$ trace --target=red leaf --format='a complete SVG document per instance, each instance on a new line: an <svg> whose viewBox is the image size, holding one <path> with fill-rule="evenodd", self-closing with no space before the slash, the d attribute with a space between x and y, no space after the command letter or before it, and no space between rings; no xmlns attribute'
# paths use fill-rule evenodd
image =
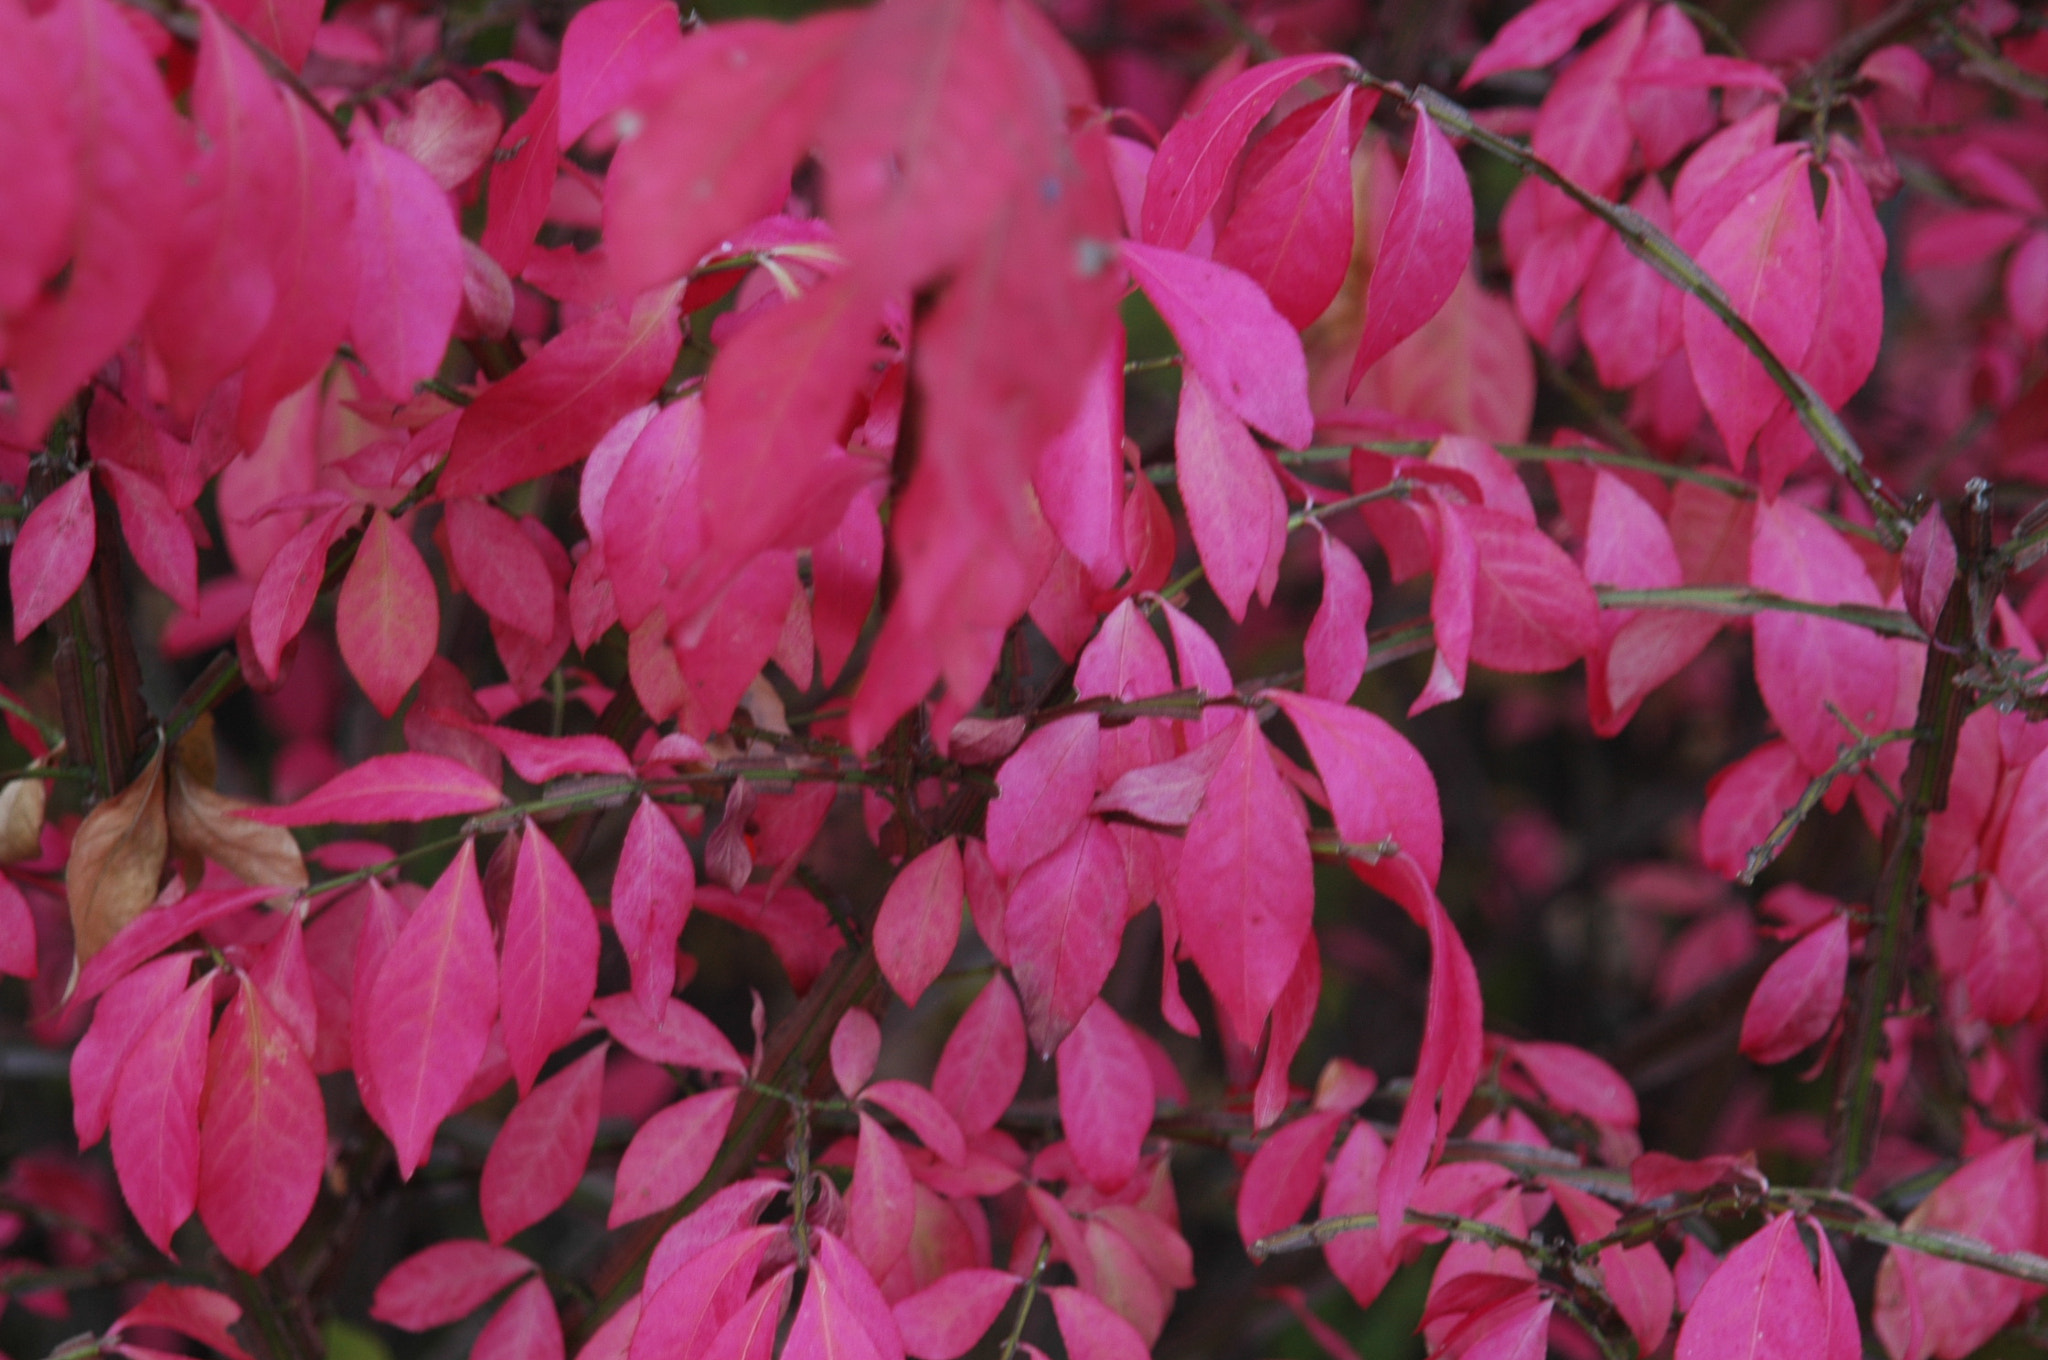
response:
<svg viewBox="0 0 2048 1360"><path fill-rule="evenodd" d="M950 960L956 944L965 897L964 872L957 840L948 837L906 866L892 882L880 908L874 927L874 951L883 973L906 1004L914 1006Z"/></svg>
<svg viewBox="0 0 2048 1360"><path fill-rule="evenodd" d="M1181 756L1127 771L1097 797L1090 810L1098 815L1118 813L1160 826L1186 826L1198 811L1218 767L1233 743L1229 735L1219 733Z"/></svg>
<svg viewBox="0 0 2048 1360"><path fill-rule="evenodd" d="M674 289L642 295L630 309L608 307L559 333L509 377L491 387L463 411L438 491L445 498L489 495L583 459L619 418L653 398L671 371L682 342Z"/></svg>
<svg viewBox="0 0 2048 1360"><path fill-rule="evenodd" d="M1472 640L1477 555L1469 525L1449 501L1433 494L1428 497L1436 509L1437 538L1430 608L1437 647L1429 681L1408 712L1411 717L1429 708L1463 695Z"/></svg>
<svg viewBox="0 0 2048 1360"><path fill-rule="evenodd" d="M787 195L791 173L812 137L819 113L835 93L837 63L860 16L830 12L792 26L746 21L696 28L639 86L623 121L621 142L606 179L605 248L618 286L628 292L681 278L724 238L779 206Z"/></svg>
<svg viewBox="0 0 2048 1360"><path fill-rule="evenodd" d="M1762 1065L1785 1062L1826 1035L1841 1010L1849 955L1847 920L1839 915L1811 932L1775 961L1759 981L1743 1020L1740 1051Z"/></svg>
<svg viewBox="0 0 2048 1360"><path fill-rule="evenodd" d="M559 69L561 84L558 135L561 146L573 146L593 124L623 104L641 82L683 47L676 8L662 0L600 0L576 13L563 35Z"/></svg>
<svg viewBox="0 0 2048 1360"><path fill-rule="evenodd" d="M529 824L520 845L504 927L501 985L504 1041L518 1087L525 1096L549 1055L574 1035L595 994L600 944L596 919L588 898L571 867L540 826Z"/></svg>
<svg viewBox="0 0 2048 1360"><path fill-rule="evenodd" d="M115 1084L110 1116L114 1165L127 1204L149 1239L168 1255L172 1234L190 1216L197 1200L200 1158L200 1105L206 1073L213 979L210 973L188 986L182 997L160 1012L135 1040Z"/></svg>
<svg viewBox="0 0 2048 1360"><path fill-rule="evenodd" d="M1355 1123L1330 1165L1320 1211L1326 1216L1378 1212L1378 1185L1386 1153L1385 1143L1368 1122ZM1368 1306L1378 1296L1402 1261L1397 1242L1390 1242L1380 1233L1359 1232L1336 1235L1323 1247L1330 1269L1361 1306Z"/></svg>
<svg viewBox="0 0 2048 1360"><path fill-rule="evenodd" d="M1920 1360L1929 1355L1958 1360L1986 1343L2036 1291L2024 1282L1959 1263L1921 1256L1894 1247L1879 1268L1872 1324L1888 1353L1903 1360ZM1916 1207L1903 1223L1906 1231L1948 1233L1977 1240L1997 1252L2030 1251L2036 1239L2040 1192L2032 1137L2022 1135L1968 1161ZM1913 1304L1923 1331L1916 1345L1911 1341Z"/></svg>
<svg viewBox="0 0 2048 1360"><path fill-rule="evenodd" d="M1443 837L1441 809L1434 777L1416 749L1387 722L1364 710L1344 704L1271 689L1260 696L1275 703L1296 726L1321 777L1339 833L1348 844L1369 845L1391 838L1418 866L1429 883L1434 884L1441 870Z"/></svg>
<svg viewBox="0 0 2048 1360"><path fill-rule="evenodd" d="M451 1240L432 1245L399 1263L379 1282L371 1307L371 1316L411 1332L425 1331L466 1317L507 1285L536 1269L532 1261L511 1249L471 1240Z"/></svg>
<svg viewBox="0 0 2048 1360"><path fill-rule="evenodd" d="M0 350L6 354L19 425L30 439L41 435L64 402L124 343L143 315L166 267L171 234L186 201L189 141L137 26L107 0L63 0L33 21L40 34L26 55L46 58L48 92L68 134L58 139L71 150L65 170L73 191L70 214L56 218L46 241L30 234L31 262L38 272L63 270L61 287L54 277L37 277L35 296L16 298ZM23 161L31 176L19 189L38 196L18 199L10 160L10 202L22 218L65 209L67 196L34 169L44 157L31 154ZM21 126L33 133L46 119L31 113ZM11 118L18 107L10 97L5 111ZM38 98L39 79L25 86Z"/></svg>
<svg viewBox="0 0 2048 1360"><path fill-rule="evenodd" d="M1773 1360L1777 1357L1812 1356L1821 1353L1826 1330L1820 1296L1792 1215L1781 1214L1731 1252L1705 1284L1686 1313L1677 1344L1677 1360Z"/></svg>
<svg viewBox="0 0 2048 1360"><path fill-rule="evenodd" d="M26 899L12 881L0 877L0 976L13 976L34 979L38 972L37 941L33 915ZM76 1075L73 1080L74 1108L79 1098ZM111 1079L113 1072L107 1072L107 1078Z"/></svg>
<svg viewBox="0 0 2048 1360"><path fill-rule="evenodd" d="M302 68L311 49L322 15L322 6L315 0L224 0L219 9L282 60L294 73Z"/></svg>
<svg viewBox="0 0 2048 1360"><path fill-rule="evenodd" d="M1367 627L1372 604L1371 583L1355 554L1332 534L1319 534L1323 581L1323 598L1306 634L1304 645L1306 672L1302 690L1309 696L1347 704L1364 677L1368 659Z"/></svg>
<svg viewBox="0 0 2048 1360"><path fill-rule="evenodd" d="M676 943L686 921L695 893L695 866L688 847L661 809L644 796L627 830L613 884L612 920L631 969L632 994L649 1020L659 1018L674 988Z"/></svg>
<svg viewBox="0 0 2048 1360"><path fill-rule="evenodd" d="M1233 619L1241 622L1253 591L1270 603L1286 538L1286 503L1277 480L1249 431L1232 415L1220 407L1199 376L1191 370L1183 375L1175 439L1178 485L1188 514L1189 526L1212 585Z"/></svg>
<svg viewBox="0 0 2048 1360"><path fill-rule="evenodd" d="M1033 863L1016 882L1005 911L1004 926L1012 967L1032 1039L1042 1054L1050 1055L1096 998L1118 954L1125 914L1125 874L1122 856L1108 827L1088 818L1052 853Z"/></svg>
<svg viewBox="0 0 2048 1360"><path fill-rule="evenodd" d="M327 1159L327 1133L323 1099L305 1052L257 987L244 978L213 1037L201 1114L197 1209L214 1243L231 1263L244 1271L261 1271L291 1242L316 1200Z"/></svg>
<svg viewBox="0 0 2048 1360"><path fill-rule="evenodd" d="M1142 1335L1127 1321L1099 1300L1077 1288L1059 1286L1047 1290L1071 1360L1146 1360L1150 1352Z"/></svg>
<svg viewBox="0 0 2048 1360"><path fill-rule="evenodd" d="M1181 251L1190 245L1217 202L1247 138L1286 93L1305 78L1336 69L1356 69L1351 59L1335 54L1313 54L1267 62L1238 75L1217 90L1192 116L1183 118L1169 130L1149 168L1139 234L1144 242Z"/></svg>
<svg viewBox="0 0 2048 1360"><path fill-rule="evenodd" d="M738 1092L729 1086L689 1097L652 1116L633 1137L621 1160L607 1227L612 1228L679 1203L702 1179L717 1154L731 1120Z"/></svg>
<svg viewBox="0 0 2048 1360"><path fill-rule="evenodd" d="M908 1354L920 1360L957 1360L987 1333L1018 1287L1018 1278L1004 1271L972 1268L949 1272L919 1292L899 1301L892 1311Z"/></svg>
<svg viewBox="0 0 2048 1360"><path fill-rule="evenodd" d="M1314 423L1307 396L1306 365L1299 338L1255 282L1232 268L1175 251L1126 241L1121 248L1124 263L1180 343L1190 372L1199 374L1221 405L1245 422L1291 448L1302 448L1312 439Z"/></svg>
<svg viewBox="0 0 2048 1360"><path fill-rule="evenodd" d="M992 1128L1008 1108L1022 1082L1028 1054L1022 1011L1007 980L1000 973L993 977L962 1016L942 1050L932 1084L933 1095L950 1111L964 1133L975 1136Z"/></svg>
<svg viewBox="0 0 2048 1360"><path fill-rule="evenodd" d="M145 575L187 613L198 613L197 552L189 525L153 481L110 462L98 465L120 517L123 537Z"/></svg>
<svg viewBox="0 0 2048 1360"><path fill-rule="evenodd" d="M537 1277L527 1280L509 1297L478 1334L470 1352L471 1360L563 1360L565 1350L561 1325L546 1281Z"/></svg>
<svg viewBox="0 0 2048 1360"><path fill-rule="evenodd" d="M651 1360L665 1356L695 1355L747 1299L764 1254L773 1240L787 1235L786 1225L744 1228L715 1240L645 1292L640 1323L633 1335L629 1354L635 1360Z"/></svg>
<svg viewBox="0 0 2048 1360"><path fill-rule="evenodd" d="M1473 242L1473 211L1470 186L1450 144L1423 108L1418 108L1416 130L1408 164L1397 189L1369 285L1364 331L1348 377L1347 393L1355 390L1366 370L1437 314L1466 273Z"/></svg>
<svg viewBox="0 0 2048 1360"><path fill-rule="evenodd" d="M91 1024L73 1050L69 1064L74 1126L81 1150L97 1142L105 1134L118 1077L128 1053L158 1017L185 994L193 956L189 951L151 960L109 988L94 1011ZM0 930L12 929L12 923L0 921Z"/></svg>
<svg viewBox="0 0 2048 1360"><path fill-rule="evenodd" d="M559 737L549 737L481 723L464 722L458 725L486 739L502 753L520 777L537 786L569 774L598 774L630 778L634 771L633 763L612 739L596 734Z"/></svg>
<svg viewBox="0 0 2048 1360"><path fill-rule="evenodd" d="M1511 19L1473 59L1458 85L1462 89L1500 71L1544 67L1570 51L1584 32L1620 6L1620 0L1541 0Z"/></svg>
<svg viewBox="0 0 2048 1360"><path fill-rule="evenodd" d="M1344 1112L1314 1112L1271 1132L1246 1166L1238 1198L1237 1216L1240 1235L1247 1246L1300 1221L1321 1185L1325 1160L1344 1117Z"/></svg>
<svg viewBox="0 0 2048 1360"><path fill-rule="evenodd" d="M271 674L277 674L284 650L303 628L316 602L324 576L327 552L360 512L360 506L348 504L316 514L282 544L265 567L250 603L249 624L251 644L259 663Z"/></svg>
<svg viewBox="0 0 2048 1360"><path fill-rule="evenodd" d="M526 1094L514 1108L492 1142L480 1180L481 1213L490 1239L500 1245L566 1203L587 1166L596 1136L608 1044L600 1044ZM544 838L537 830L529 832L521 847Z"/></svg>
<svg viewBox="0 0 2048 1360"><path fill-rule="evenodd" d="M1891 726L1898 695L1893 647L1864 627L1800 613L1768 611L1754 617L1756 679L1769 712L1810 773L1817 775L1829 768L1840 746L1854 738L1829 708L1837 710L1863 734L1874 734ZM1750 562L1751 583L1797 600L1876 607L1883 603L1855 551L1825 521L1792 501L1782 499L1756 507Z"/></svg>
<svg viewBox="0 0 2048 1360"><path fill-rule="evenodd" d="M10 316L33 301L43 282L61 269L68 254L78 187L69 132L70 112L65 97L67 90L52 54L53 42L26 6L10 6L0 13L0 162L8 165L11 201L20 206L0 227L0 315Z"/></svg>
<svg viewBox="0 0 2048 1360"><path fill-rule="evenodd" d="M510 515L480 500L463 497L450 500L445 507L446 541L456 580L494 620L543 641L555 631L553 580L539 550Z"/></svg>
<svg viewBox="0 0 2048 1360"><path fill-rule="evenodd" d="M1239 1042L1255 1048L1267 1018L1293 970L1312 921L1314 894L1306 825L1296 796L1282 783L1254 713L1241 713L1199 809L1190 822L1181 861L1178 909L1182 939L1212 991L1218 1007Z"/></svg>
<svg viewBox="0 0 2048 1360"><path fill-rule="evenodd" d="M1515 673L1532 673L1562 668L1595 648L1599 643L1598 603L1583 575L1558 545L1538 530L1504 512L1483 506L1444 504L1444 516L1459 518L1473 539L1476 568L1470 659L1493 669Z"/></svg>
<svg viewBox="0 0 2048 1360"><path fill-rule="evenodd" d="M852 1098L866 1085L872 1074L880 1053L881 1039L879 1025L874 1016L856 1007L847 1011L836 1026L829 1047L829 1056L834 1079L843 1095Z"/></svg>
<svg viewBox="0 0 2048 1360"><path fill-rule="evenodd" d="M204 889L192 892L177 901L148 909L122 929L113 940L83 967L67 1004L76 1007L98 996L140 964L188 934L277 895L276 887Z"/></svg>
<svg viewBox="0 0 2048 1360"><path fill-rule="evenodd" d="M812 546L812 611L814 636L820 659L821 681L829 686L838 679L865 628L880 581L884 557L884 540L877 509L880 487L854 495L837 529Z"/></svg>
<svg viewBox="0 0 2048 1360"><path fill-rule="evenodd" d="M229 1297L206 1287L159 1284L152 1286L139 1302L122 1314L108 1330L111 1335L134 1327L164 1327L200 1341L234 1360L252 1360L227 1329L240 1319L243 1311Z"/></svg>
<svg viewBox="0 0 2048 1360"><path fill-rule="evenodd" d="M1634 1247L1607 1246L1596 1258L1609 1296L1637 1341L1641 1355L1654 1354L1668 1332L1675 1302L1675 1289L1671 1271L1653 1243ZM1567 1184L1553 1181L1550 1188L1576 1239L1582 1244L1607 1236L1619 1222L1619 1213L1611 1206Z"/></svg>
<svg viewBox="0 0 2048 1360"><path fill-rule="evenodd" d="M480 246L511 277L519 276L532 252L535 237L548 212L561 161L562 144L559 136L560 74L545 79L524 112L505 132L498 151L505 158L494 165L487 190L487 213Z"/></svg>
<svg viewBox="0 0 2048 1360"><path fill-rule="evenodd" d="M1965 977L1972 1009L1991 1024L2016 1024L2033 1012L2040 996L2043 978L2048 964L2044 964L2042 940L2033 922L2015 906L2010 895L1995 876L1984 880L1976 938L1971 946Z"/></svg>
<svg viewBox="0 0 2048 1360"><path fill-rule="evenodd" d="M707 1018L679 998L665 997L659 1022L650 1021L636 998L624 993L599 998L590 1009L621 1044L638 1056L652 1062L744 1077L748 1069L731 1043Z"/></svg>
<svg viewBox="0 0 2048 1360"><path fill-rule="evenodd" d="M1058 719L1034 731L1003 764L997 776L998 793L987 809L987 845L990 862L1004 877L1012 879L1064 842L1085 817L1095 789L1099 747L1099 721L1093 713L1086 713Z"/></svg>
<svg viewBox="0 0 2048 1360"><path fill-rule="evenodd" d="M433 578L409 535L398 529L382 510L373 509L337 602L336 633L343 656L375 708L386 717L392 716L433 657L439 636L439 605Z"/></svg>
<svg viewBox="0 0 2048 1360"><path fill-rule="evenodd" d="M861 1112L853 1178L847 1193L847 1238L855 1253L873 1275L886 1277L909 1245L916 1215L915 1187L900 1147L881 1124L865 1112Z"/></svg>
<svg viewBox="0 0 2048 1360"><path fill-rule="evenodd" d="M771 1360L795 1275L795 1266L785 1266L754 1291L745 1304L726 1320L703 1353L704 1360Z"/></svg>
<svg viewBox="0 0 2048 1360"><path fill-rule="evenodd" d="M9 585L14 606L15 642L23 642L38 626L61 609L83 583L93 557L96 541L95 517L89 472L79 472L35 505L24 522L9 555Z"/></svg>
<svg viewBox="0 0 2048 1360"><path fill-rule="evenodd" d="M1792 363L1808 349L1820 303L1822 237L1813 204L1808 159L1801 155L1791 160L1738 201L1697 249L1697 262L1726 292L1731 305L1780 359ZM1696 298L1686 297L1682 308L1688 358L1702 399L1737 469L1744 465L1750 443L1784 398L1754 355Z"/></svg>
<svg viewBox="0 0 2048 1360"><path fill-rule="evenodd" d="M356 1019L367 1033L366 1055L383 1110L382 1123L395 1145L401 1177L407 1179L428 1156L436 1127L455 1106L482 1058L499 1004L497 962L475 862L474 841L466 840L454 861L421 902L383 959L371 988L368 1007ZM367 765L343 775L341 780L367 769ZM385 757L423 761L430 757Z"/></svg>
<svg viewBox="0 0 2048 1360"><path fill-rule="evenodd" d="M376 756L348 769L299 800L285 807L248 809L239 814L270 825L301 826L351 822L367 824L396 821L425 821L436 817L486 812L504 803L499 788L464 765L444 757L414 753Z"/></svg>
<svg viewBox="0 0 2048 1360"><path fill-rule="evenodd" d="M1090 1004L1061 1043L1056 1054L1061 1122L1069 1148L1078 1167L1097 1188L1108 1193L1127 1183L1138 1171L1143 1144L1154 1116L1154 1083L1143 1051L1125 1022L1099 998Z"/></svg>
<svg viewBox="0 0 2048 1360"><path fill-rule="evenodd" d="M349 151L355 182L358 276L350 328L355 349L373 383L395 402L410 397L416 384L433 376L439 367L461 303L464 260L460 234L447 196L419 163L370 134L355 137Z"/></svg>
<svg viewBox="0 0 2048 1360"><path fill-rule="evenodd" d="M1598 1124L1619 1128L1635 1129L1640 1119L1638 1103L1629 1083L1610 1065L1582 1049L1560 1043L1525 1041L1512 1044L1512 1055L1536 1084L1551 1107L1563 1113L1581 1115Z"/></svg>
<svg viewBox="0 0 2048 1360"><path fill-rule="evenodd" d="M1361 121L1352 112L1355 87L1347 84L1337 95L1318 106L1322 110L1287 149L1239 188L1234 208L1217 243L1216 259L1250 276L1264 288L1279 313L1297 330L1306 329L1333 301L1351 262L1354 233L1351 158ZM1377 94L1367 93L1368 112Z"/></svg>
<svg viewBox="0 0 2048 1360"><path fill-rule="evenodd" d="M930 1150L946 1161L957 1164L965 1155L965 1141L954 1115L932 1093L910 1082L889 1079L870 1083L860 1092L860 1098L895 1115L907 1125Z"/></svg>
<svg viewBox="0 0 2048 1360"><path fill-rule="evenodd" d="M1938 507L1924 515L1909 535L1902 551L1900 566L1901 584L1907 608L1916 623L1931 636L1935 630L1957 576L1958 555L1954 537Z"/></svg>
<svg viewBox="0 0 2048 1360"><path fill-rule="evenodd" d="M1797 753L1784 741L1772 740L1717 774L1709 783L1699 833L1701 861L1731 880L1742 874L1751 848L1761 845L1801 795L1809 781Z"/></svg>

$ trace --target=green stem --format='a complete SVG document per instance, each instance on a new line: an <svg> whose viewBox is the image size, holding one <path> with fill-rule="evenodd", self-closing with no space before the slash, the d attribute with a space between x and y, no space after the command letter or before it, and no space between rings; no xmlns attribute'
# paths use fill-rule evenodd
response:
<svg viewBox="0 0 2048 1360"><path fill-rule="evenodd" d="M1025 1326L1040 1289L1041 1280L1050 1258L1051 1240L1048 1235L1041 1243L1035 1257L1033 1267L1025 1280L1012 1323L998 1356L998 1360L1014 1360L1021 1344Z"/></svg>
<svg viewBox="0 0 2048 1360"><path fill-rule="evenodd" d="M1610 587L1595 588L1601 605L1604 609L1661 608L1743 616L1759 612L1788 612L1806 614L1862 627L1883 635L1925 641L1925 636L1909 615L1899 611L1848 604L1829 605L1789 598L1769 591L1731 585L1702 585L1648 590L1623 590Z"/></svg>

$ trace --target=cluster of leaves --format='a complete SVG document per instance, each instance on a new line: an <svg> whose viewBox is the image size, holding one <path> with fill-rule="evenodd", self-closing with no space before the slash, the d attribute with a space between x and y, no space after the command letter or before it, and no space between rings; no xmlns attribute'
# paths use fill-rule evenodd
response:
<svg viewBox="0 0 2048 1360"><path fill-rule="evenodd" d="M343 1306L331 1283L381 1213L427 1185L475 1221L380 1272L368 1315L419 1332L491 1312L471 1353L534 1360L952 1360L975 1349L1142 1360L1196 1276L1172 1175L1176 1148L1221 1141L1240 1157L1236 1227L1254 1258L1311 1246L1358 1304L1426 1275L1421 1334L1444 1357L1725 1356L1959 1360L2028 1311L2048 1284L2038 1039L2048 1014L2048 739L2039 669L2048 593L2017 591L2048 531L1993 492L2048 478L2048 31L2000 0L1908 0L1810 52L1781 32L1749 53L1665 0L1537 0L1451 68L1482 110L1256 21L1179 101L1142 87L1126 61L1089 64L1028 0L898 0L799 20L686 23L670 0L600 0L475 62L491 25L380 4L0 0L0 149L13 209L0 229L0 480L14 488L12 770L0 792L0 972L27 979L25 1034L62 1051L77 1148L105 1141L134 1244L93 1161L41 1150L12 1160L0 1209L0 1296L62 1316L69 1288L121 1284L125 1309L61 1353L155 1356L167 1330L238 1360L308 1356ZM1363 703L1381 666L1427 651L1406 718L1461 700L1480 670L1531 676L1584 664L1585 723L1619 735L1736 628L1773 734L1711 780L1682 865L1643 866L1622 895L1694 924L1645 950L1668 999L1734 971L1746 999L1739 1052L1833 1082L1802 1154L1814 1185L1772 1183L1751 1148L1649 1150L1630 1080L1584 1048L1487 1030L1479 971L1453 914L1438 779L1405 728ZM1326 983L1318 863L1352 877L1429 951L1417 1053L1402 1079L1338 1055L1295 1085ZM727 984L680 945L705 917L766 946L788 994L754 1002L750 1038L684 999ZM1737 900L1816 816L1855 808L1873 867ZM225 794L213 713L244 683L266 697L277 742L264 801ZM1304 580L1318 603L1279 673L1245 663ZM1531 444L1539 366L1574 416ZM938 1054L928 1081L884 1043L883 1021ZM150 708L170 661L205 658L182 698ZM1504 202L1474 191L1486 157L1521 173ZM1760 932L1787 947L1742 975Z"/></svg>

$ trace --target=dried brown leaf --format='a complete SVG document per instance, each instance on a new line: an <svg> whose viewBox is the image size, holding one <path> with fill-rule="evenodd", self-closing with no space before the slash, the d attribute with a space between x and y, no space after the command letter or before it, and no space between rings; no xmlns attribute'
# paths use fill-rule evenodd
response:
<svg viewBox="0 0 2048 1360"><path fill-rule="evenodd" d="M0 788L0 864L17 862L35 857L39 852L47 795L47 784L40 778L26 777L13 780Z"/></svg>
<svg viewBox="0 0 2048 1360"><path fill-rule="evenodd" d="M151 904L156 897L168 849L164 757L160 750L139 779L89 813L77 830L66 875L66 890L79 965L89 961L127 924Z"/></svg>
<svg viewBox="0 0 2048 1360"><path fill-rule="evenodd" d="M209 775L214 767L210 723L206 729L203 750L195 746L188 755L188 743L201 732L198 728L180 743L171 773L168 802L170 844L183 862L199 870L198 860L211 860L250 885L302 890L309 883L308 873L294 837L287 828L262 824L236 814L253 804L215 791L201 773Z"/></svg>

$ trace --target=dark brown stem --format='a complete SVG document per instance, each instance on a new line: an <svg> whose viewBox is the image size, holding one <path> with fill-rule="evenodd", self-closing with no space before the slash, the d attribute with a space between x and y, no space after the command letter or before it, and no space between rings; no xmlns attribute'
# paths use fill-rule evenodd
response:
<svg viewBox="0 0 2048 1360"><path fill-rule="evenodd" d="M1945 807L1959 729L1970 708L1959 682L1975 632L1972 594L1996 587L2001 568L1991 546L1988 486L1973 481L1957 516L1960 570L1947 599L1927 655L1913 742L1900 791L1901 804L1886 825L1881 872L1872 903L1873 927L1863 958L1854 964L1847 1034L1830 1121L1828 1183L1838 1189L1852 1186L1868 1165L1877 1139L1880 1109L1877 1068L1885 1049L1884 1020L1897 993L1917 924L1922 866L1929 816Z"/></svg>

